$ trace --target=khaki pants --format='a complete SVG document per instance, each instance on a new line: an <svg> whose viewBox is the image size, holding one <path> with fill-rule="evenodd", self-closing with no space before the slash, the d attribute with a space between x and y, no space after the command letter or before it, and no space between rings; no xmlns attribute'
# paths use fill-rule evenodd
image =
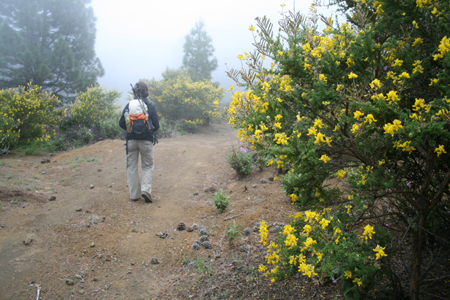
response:
<svg viewBox="0 0 450 300"><path fill-rule="evenodd" d="M130 194L131 199L139 199L142 192L148 192L151 196L152 188L152 176L154 168L153 159L153 145L151 141L145 140L128 140L128 154L126 160L126 165L128 173L128 183ZM142 178L142 186L140 182L138 166L139 154L141 154Z"/></svg>

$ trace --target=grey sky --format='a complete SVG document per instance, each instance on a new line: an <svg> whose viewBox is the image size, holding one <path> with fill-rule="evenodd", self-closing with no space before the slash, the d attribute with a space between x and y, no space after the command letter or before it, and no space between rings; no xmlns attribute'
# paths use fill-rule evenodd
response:
<svg viewBox="0 0 450 300"><path fill-rule="evenodd" d="M241 68L240 61L236 58L240 54L252 51L252 32L248 30L250 25L256 25L255 18L267 15L275 24L280 18L281 4L285 3L284 11L293 9L294 1L264 0L229 0L225 1L203 0L173 0L169 1L143 0L92 0L92 4L97 20L96 52L102 63L106 73L98 82L107 89L115 88L123 93L122 104L131 84L142 78L149 78L161 79L161 73L165 71L167 67L174 69L179 68L182 63L184 38L200 17L205 20L206 30L212 39L219 65L218 69L213 72L213 81L219 81L226 89L234 82L225 75L226 68ZM296 0L295 9L307 14L312 0L306 0L302 1Z"/></svg>

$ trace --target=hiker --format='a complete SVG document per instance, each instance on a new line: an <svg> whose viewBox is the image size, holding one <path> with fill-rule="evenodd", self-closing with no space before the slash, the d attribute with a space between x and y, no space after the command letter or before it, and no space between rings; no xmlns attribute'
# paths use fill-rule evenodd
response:
<svg viewBox="0 0 450 300"><path fill-rule="evenodd" d="M159 129L159 122L156 110L153 104L148 101L149 92L146 83L142 81L139 81L132 87L135 99L131 100L125 107L119 122L119 126L126 130L126 166L128 173L128 184L130 193L131 201L138 201L141 195L147 204L152 202L152 176L154 168L153 146L157 141L155 132ZM138 167L139 154L141 155L142 175L142 185L140 182Z"/></svg>

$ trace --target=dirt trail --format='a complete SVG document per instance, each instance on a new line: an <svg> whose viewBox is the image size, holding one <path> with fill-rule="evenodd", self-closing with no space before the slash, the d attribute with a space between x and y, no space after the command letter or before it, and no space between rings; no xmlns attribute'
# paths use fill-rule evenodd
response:
<svg viewBox="0 0 450 300"><path fill-rule="evenodd" d="M238 145L236 133L228 125L214 124L197 134L180 136L161 140L155 147L155 170L153 180L153 204L146 204L142 199L138 202L130 202L126 184L125 153L123 141L117 140L102 141L88 147L78 149L49 158L51 163L41 164L42 157L1 157L0 166L0 299L36 299L37 288L41 288L41 299L173 299L168 295L173 291L172 278L177 277L182 262L199 255L214 257L214 252L225 248L223 236L231 221L223 221L223 217L208 203L214 194L205 192L205 188L224 188L231 197L232 204L227 210L244 215L236 219L244 227L252 226L261 219L282 219L289 201L281 192L278 183L259 184L258 179L271 175L260 171L254 179L238 180L226 162L231 145ZM212 250L192 251L191 244L199 238L197 232L177 231L176 226L181 220L189 226L195 223L206 226L211 234ZM164 240L157 236L158 232L167 233L169 238ZM159 258L159 264L150 264L151 257ZM49 201L53 195L56 199ZM258 237L254 234L252 241Z"/></svg>

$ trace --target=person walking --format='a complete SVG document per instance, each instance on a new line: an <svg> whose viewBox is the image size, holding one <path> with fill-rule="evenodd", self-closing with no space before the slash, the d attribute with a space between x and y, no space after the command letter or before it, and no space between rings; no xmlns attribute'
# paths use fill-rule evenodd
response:
<svg viewBox="0 0 450 300"><path fill-rule="evenodd" d="M126 166L128 173L128 184L131 201L138 201L142 195L146 203L152 203L152 177L154 166L153 146L157 141L155 132L159 129L159 119L154 105L148 101L147 97L149 96L148 88L146 83L142 81L138 81L134 86L133 91L135 99L131 100L124 108L119 122L119 126L126 130ZM142 183L141 185L138 167L139 155L141 155L142 177Z"/></svg>

